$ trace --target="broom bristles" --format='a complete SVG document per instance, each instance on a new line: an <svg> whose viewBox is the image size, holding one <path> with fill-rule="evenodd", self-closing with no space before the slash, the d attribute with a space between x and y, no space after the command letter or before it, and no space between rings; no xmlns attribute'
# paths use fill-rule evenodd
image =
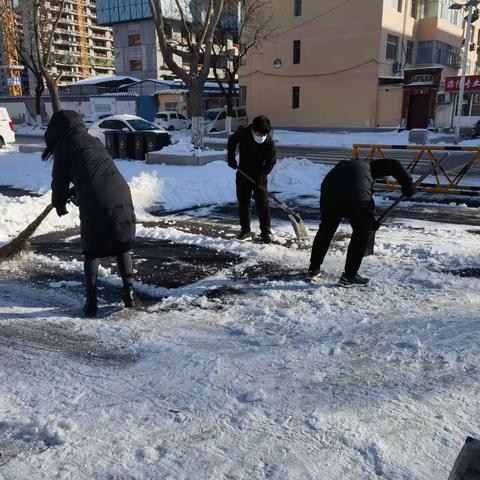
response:
<svg viewBox="0 0 480 480"><path fill-rule="evenodd" d="M7 244L0 248L0 261L7 260L12 258L18 255L23 251L28 248L29 244L28 241L38 227L54 207L51 203L44 210L41 214L20 233L17 237Z"/></svg>

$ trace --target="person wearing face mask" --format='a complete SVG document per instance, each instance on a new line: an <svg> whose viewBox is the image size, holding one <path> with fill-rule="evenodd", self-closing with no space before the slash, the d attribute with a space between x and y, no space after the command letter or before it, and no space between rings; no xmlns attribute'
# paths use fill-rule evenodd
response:
<svg viewBox="0 0 480 480"><path fill-rule="evenodd" d="M271 134L271 125L269 119L262 115L254 118L252 123L246 128L241 127L228 138L228 165L235 170L238 168L251 177L256 183L266 188L268 184L267 177L272 170L277 160L275 143ZM271 219L267 196L249 180L237 172L236 179L236 191L239 208L239 215L241 230L236 239L243 240L248 240L252 238L250 223L250 201L253 193L260 224L261 238L264 243L271 243ZM239 164L237 167L236 155L237 144L239 148Z"/></svg>

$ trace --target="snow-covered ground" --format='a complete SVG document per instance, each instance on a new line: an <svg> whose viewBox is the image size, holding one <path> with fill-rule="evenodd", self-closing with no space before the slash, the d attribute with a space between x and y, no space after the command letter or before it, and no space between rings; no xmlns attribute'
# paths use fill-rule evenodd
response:
<svg viewBox="0 0 480 480"><path fill-rule="evenodd" d="M437 480L446 478L467 435L480 436L480 381L478 367L480 320L479 277L480 268L479 227L398 219L377 233L376 255L366 259L361 272L373 280L368 289L344 290L335 285L343 267L347 238L341 235L326 258L324 282L310 285L295 273L308 267L309 251L274 245L263 245L185 232L175 226L139 225L138 236L156 241L166 240L178 246L195 245L239 256L240 262L188 286L167 291L151 289L159 302L135 314L88 320L81 318L81 263L33 253L20 261L0 263L0 479L268 479ZM140 222L154 221L148 211L162 206L168 210L234 201L234 173L222 161L202 167L149 166L139 162L117 162L132 189ZM38 154L0 153L1 184L30 190L42 196L0 197L0 244L16 236L48 203L51 164L41 162ZM328 167L306 161L284 160L276 167L269 186L284 198L317 194ZM52 213L38 231L44 233L76 226L78 213L72 206L70 214L59 219ZM115 273L102 269L102 281L119 285ZM276 232L288 233L289 223L275 219ZM42 283L39 278L42 271L56 279ZM316 224L308 224L313 236Z"/></svg>

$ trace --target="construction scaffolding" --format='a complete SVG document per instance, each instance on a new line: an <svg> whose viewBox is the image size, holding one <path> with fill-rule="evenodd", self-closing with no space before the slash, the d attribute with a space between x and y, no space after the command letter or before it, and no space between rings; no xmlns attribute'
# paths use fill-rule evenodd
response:
<svg viewBox="0 0 480 480"><path fill-rule="evenodd" d="M21 77L21 73L24 67L20 65L16 44L17 38L17 29L15 15L12 2L11 0L2 0L0 3L2 10L0 14L3 21L3 25L0 29L0 47L2 48L4 59L4 64L0 68L6 72L9 92L10 96L18 96L22 95Z"/></svg>
<svg viewBox="0 0 480 480"><path fill-rule="evenodd" d="M77 11L78 23L80 49L81 61L81 77L84 79L90 77L90 67L89 60L88 41L85 14L85 0L76 0Z"/></svg>
<svg viewBox="0 0 480 480"><path fill-rule="evenodd" d="M480 166L477 162L480 157L480 147L436 146L384 145L354 144L352 154L353 160L364 159L370 161L375 159L390 158L398 159L405 165L408 172L414 177L421 175L428 166L434 164L440 159L446 156L449 157L417 189L422 192L457 195L480 196L480 183L472 178L472 173L478 178L480 174ZM388 190L399 190L400 186L396 181L388 179L378 179L375 185L375 189Z"/></svg>

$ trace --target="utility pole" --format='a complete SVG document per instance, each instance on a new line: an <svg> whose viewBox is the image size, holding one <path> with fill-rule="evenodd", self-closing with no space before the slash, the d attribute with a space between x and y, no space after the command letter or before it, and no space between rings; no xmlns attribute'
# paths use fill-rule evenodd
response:
<svg viewBox="0 0 480 480"><path fill-rule="evenodd" d="M449 8L454 10L458 10L468 8L468 12L466 29L466 33L464 45L464 53L463 57L461 75L458 98L456 106L456 119L454 140L456 144L460 137L460 119L462 115L462 112L464 97L466 74L468 59L468 55L470 48L471 30L473 11L474 7L480 3L480 0L470 0L465 4L460 4L454 3Z"/></svg>

